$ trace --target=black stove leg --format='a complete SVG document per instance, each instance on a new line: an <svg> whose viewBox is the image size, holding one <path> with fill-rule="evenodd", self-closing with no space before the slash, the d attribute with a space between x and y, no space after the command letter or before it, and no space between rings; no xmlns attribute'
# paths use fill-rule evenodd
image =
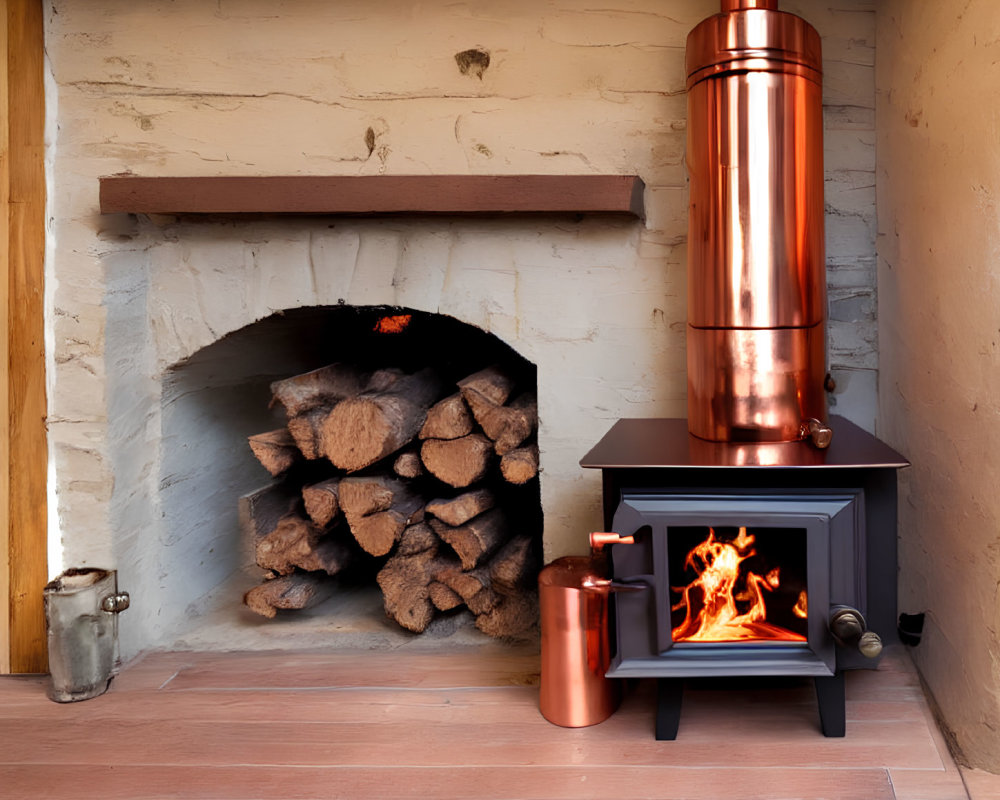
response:
<svg viewBox="0 0 1000 800"><path fill-rule="evenodd" d="M844 671L838 671L832 676L815 677L814 681L818 700L820 721L823 734L827 737L844 737L846 730L846 712L845 703L846 699L844 675Z"/></svg>
<svg viewBox="0 0 1000 800"><path fill-rule="evenodd" d="M657 704L655 738L659 741L672 741L676 739L679 725L683 691L683 679L677 678L658 678L657 683Z"/></svg>

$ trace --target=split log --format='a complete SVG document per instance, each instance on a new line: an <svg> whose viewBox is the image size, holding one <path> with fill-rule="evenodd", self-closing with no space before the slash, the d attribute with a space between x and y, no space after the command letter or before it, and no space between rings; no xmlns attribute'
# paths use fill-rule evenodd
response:
<svg viewBox="0 0 1000 800"><path fill-rule="evenodd" d="M334 589L328 577L322 574L296 573L282 577L278 577L248 591L244 597L244 603L253 611L267 618L274 618L278 610L307 608L317 605L332 596Z"/></svg>
<svg viewBox="0 0 1000 800"><path fill-rule="evenodd" d="M463 395L472 411L474 418L484 432L495 444L497 454L502 456L520 445L533 434L537 427L537 399L533 393L520 394L510 405L501 405L493 402L487 397L474 389L463 389Z"/></svg>
<svg viewBox="0 0 1000 800"><path fill-rule="evenodd" d="M271 475L275 477L288 470L301 456L292 436L286 428L248 436L248 440L252 451L259 462Z"/></svg>
<svg viewBox="0 0 1000 800"><path fill-rule="evenodd" d="M398 450L415 437L424 423L428 409L441 396L441 383L432 370L426 369L414 374L401 377L383 391L368 391L342 401L334 407L323 423L321 431L321 451L339 468L352 472L368 466Z"/></svg>
<svg viewBox="0 0 1000 800"><path fill-rule="evenodd" d="M526 483L538 475L539 459L538 445L534 443L510 451L502 456L500 464L501 473L507 482L518 485Z"/></svg>
<svg viewBox="0 0 1000 800"><path fill-rule="evenodd" d="M340 481L338 493L341 507L347 515L358 517L388 510L393 507L395 497L410 493L405 483L385 474L346 477Z"/></svg>
<svg viewBox="0 0 1000 800"><path fill-rule="evenodd" d="M428 586L428 595L435 608L442 611L449 611L463 604L463 599L455 592L446 585L437 581L432 581Z"/></svg>
<svg viewBox="0 0 1000 800"><path fill-rule="evenodd" d="M418 435L418 439L441 439L448 440L460 438L473 432L474 425L473 418L467 405L460 393L456 393L438 402L428 410L426 419Z"/></svg>
<svg viewBox="0 0 1000 800"><path fill-rule="evenodd" d="M500 602L501 596L491 587L488 571L484 569L465 571L454 569L440 571L437 576L437 580L445 585L459 596L473 614L482 614L491 611Z"/></svg>
<svg viewBox="0 0 1000 800"><path fill-rule="evenodd" d="M483 396L490 402L496 405L502 405L506 402L514 388L514 380L496 364L485 369L475 373L458 382L459 387L463 396L468 402L467 391L473 391Z"/></svg>
<svg viewBox="0 0 1000 800"><path fill-rule="evenodd" d="M488 565L491 586L504 594L513 594L536 585L539 565L537 553L531 537L527 535L520 535L512 538L501 547Z"/></svg>
<svg viewBox="0 0 1000 800"><path fill-rule="evenodd" d="M494 638L511 638L526 633L538 623L538 600L536 591L526 590L512 595L504 595L499 603L492 610L476 616L475 625L479 630Z"/></svg>
<svg viewBox="0 0 1000 800"><path fill-rule="evenodd" d="M488 487L467 492L450 499L434 499L427 504L426 511L449 526L460 526L477 516L494 507L496 499L492 491Z"/></svg>
<svg viewBox="0 0 1000 800"><path fill-rule="evenodd" d="M281 518L295 509L301 500L295 487L284 482L272 482L266 486L242 496L238 500L238 519L246 542L251 545L274 530Z"/></svg>
<svg viewBox="0 0 1000 800"><path fill-rule="evenodd" d="M393 554L378 574L377 581L383 593L384 607L387 615L408 630L418 633L423 632L433 619L435 607L430 597L429 585L435 580L435 574L452 566L454 558L443 554L436 548L409 555Z"/></svg>
<svg viewBox="0 0 1000 800"><path fill-rule="evenodd" d="M320 430L323 422L330 412L330 405L321 405L288 419L287 427L296 445L306 459L313 460L321 457L319 446Z"/></svg>
<svg viewBox="0 0 1000 800"><path fill-rule="evenodd" d="M424 441L421 447L421 458L429 473L443 482L455 488L464 488L481 479L487 472L493 459L494 449L492 442L482 435L475 433L458 439L450 440L429 439Z"/></svg>
<svg viewBox="0 0 1000 800"><path fill-rule="evenodd" d="M441 541L429 526L424 521L408 526L400 537L396 551L400 555L411 555L429 550L435 550L441 545Z"/></svg>
<svg viewBox="0 0 1000 800"><path fill-rule="evenodd" d="M420 495L415 493L403 482L383 475L377 476L343 478L339 486L340 505L343 509L352 534L365 551L372 555L378 556L387 555L409 525L422 520L424 501Z"/></svg>
<svg viewBox="0 0 1000 800"><path fill-rule="evenodd" d="M352 365L336 363L312 371L271 383L272 403L277 402L284 407L290 419L321 405L331 406L343 399L361 393L369 377Z"/></svg>
<svg viewBox="0 0 1000 800"><path fill-rule="evenodd" d="M350 521L349 526L354 537L365 551L374 556L382 556L389 553L408 525L421 521L422 515L422 503L411 512L392 510L381 512Z"/></svg>
<svg viewBox="0 0 1000 800"><path fill-rule="evenodd" d="M436 534L451 547L460 558L464 570L471 570L497 550L508 537L508 528L507 519L502 509L495 508L478 516L461 526L450 526L436 519L430 519L430 524Z"/></svg>
<svg viewBox="0 0 1000 800"><path fill-rule="evenodd" d="M420 459L419 453L415 451L407 451L398 455L393 464L393 471L402 478L413 479L422 476L424 473L423 465Z"/></svg>
<svg viewBox="0 0 1000 800"><path fill-rule="evenodd" d="M334 518L340 509L339 500L339 488L340 478L331 478L315 484L304 486L302 492L305 510L310 519L319 527L326 527Z"/></svg>
<svg viewBox="0 0 1000 800"><path fill-rule="evenodd" d="M290 575L298 568L311 572L323 571L330 575L340 572L351 560L351 552L347 545L332 534L328 534L294 512L284 516L278 523L274 530L255 542L255 560L260 567L271 570L279 575Z"/></svg>

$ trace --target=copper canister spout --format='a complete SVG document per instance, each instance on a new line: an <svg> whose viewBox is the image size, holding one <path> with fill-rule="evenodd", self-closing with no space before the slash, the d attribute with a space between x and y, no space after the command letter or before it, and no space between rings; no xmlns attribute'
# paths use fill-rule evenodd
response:
<svg viewBox="0 0 1000 800"><path fill-rule="evenodd" d="M722 12L701 22L689 35L687 44L688 128L687 162L690 176L688 310L688 387L689 429L695 436L714 441L792 441L800 439L809 420L826 421L825 373L825 279L821 62L819 34L801 18L777 10L777 0L721 0Z"/></svg>

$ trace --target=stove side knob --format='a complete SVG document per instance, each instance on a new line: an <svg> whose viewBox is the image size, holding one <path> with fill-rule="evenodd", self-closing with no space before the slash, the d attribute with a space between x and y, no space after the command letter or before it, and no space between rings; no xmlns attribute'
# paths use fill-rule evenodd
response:
<svg viewBox="0 0 1000 800"><path fill-rule="evenodd" d="M866 622L861 612L848 606L835 606L831 611L829 627L832 634L839 644L846 647L856 647L861 654L868 658L875 658L882 652L882 640L876 632L867 630Z"/></svg>

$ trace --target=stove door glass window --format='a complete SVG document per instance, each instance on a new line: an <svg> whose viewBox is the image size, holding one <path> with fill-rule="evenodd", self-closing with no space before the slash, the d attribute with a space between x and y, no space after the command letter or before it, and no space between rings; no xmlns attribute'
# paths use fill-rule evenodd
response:
<svg viewBox="0 0 1000 800"><path fill-rule="evenodd" d="M805 528L781 528L758 526L668 526L667 557L669 570L671 638L673 642L806 642L808 634L807 537Z"/></svg>

